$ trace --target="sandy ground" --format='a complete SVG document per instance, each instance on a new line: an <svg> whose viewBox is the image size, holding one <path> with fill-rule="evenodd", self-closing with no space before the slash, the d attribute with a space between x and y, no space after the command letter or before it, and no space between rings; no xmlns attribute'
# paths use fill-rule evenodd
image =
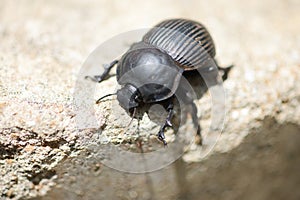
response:
<svg viewBox="0 0 300 200"><path fill-rule="evenodd" d="M219 195L228 199L251 199L251 194L244 191L249 186L254 194L259 188L252 185L271 184L268 188L260 190L256 199L279 199L289 193L289 199L299 199L299 194L291 191L299 186L299 174L289 174L296 171L292 166L298 165L299 143L298 134L300 117L300 41L299 14L300 4L297 0L281 1L277 0L253 1L249 2L234 0L229 2L220 0L211 2L207 1L138 1L132 0L114 1L6 1L0 2L0 184L1 198L26 199L37 196L70 198L59 194L74 194L73 199L87 198L91 199L100 194L102 198L121 199L171 199L179 195L169 182L175 178L174 173L159 172L150 175L150 182L158 185L147 191L143 186L149 186L149 178L118 175L101 163L102 159L90 157L99 148L92 146L99 141L99 130L95 128L86 130L78 130L76 118L78 114L74 105L77 90L87 90L83 84L81 89L76 84L85 61L93 50L104 42L121 33L143 28L148 28L167 18L187 18L202 22L209 30L216 44L217 52L216 58L221 66L235 65L224 84L226 96L226 118L220 139L210 155L204 159L200 156L201 148L192 144L187 150L182 160L189 162L201 161L200 165L187 165L187 172L199 169L199 180L191 180L191 173L183 174L186 178L186 183L205 188L200 192L207 199L218 199ZM229 176L234 176L235 171L228 172L228 176L218 174L218 169L227 171L232 160L240 177L252 171L257 172L255 182L239 179L230 187L219 188L213 184L213 179L231 184ZM120 133L118 128L109 124L111 108L108 103L98 109L99 115L99 125L106 135ZM210 99L208 94L197 102L205 135L208 130L210 121ZM257 154L264 151L264 160L275 155L277 151L283 152L278 158L263 165L255 164L245 170L245 163L236 159L244 155L246 161L257 163L261 161ZM104 87L98 86L95 97L117 88L115 78L111 77ZM131 184L132 188L122 187L121 183L129 182L134 177L141 183L141 187ZM248 140L255 143L262 138L265 143L249 152ZM259 137L250 135L256 132L266 132L269 128L273 130ZM83 178L87 183L92 182L92 187L71 177ZM169 192L159 189L159 183L164 183ZM196 199L197 189L190 188L191 193L196 194L189 199ZM277 134L273 127L284 131L288 134ZM64 169L70 169L70 176L63 176ZM209 177L211 185L200 185ZM100 176L101 184L92 178ZM123 48L129 47L128 41L124 41ZM208 170L216 163L216 170ZM264 171L260 174L257 170L263 167ZM265 182L260 178L267 174ZM274 119L270 126L268 118ZM222 162L213 163L223 157ZM187 191L181 191L181 195L185 195ZM129 141L121 137L120 141ZM110 138L107 142L116 142ZM113 182L114 177L120 182ZM87 162L82 154L88 157ZM284 148L285 144L292 148ZM75 167L81 165L88 168ZM292 183L286 184L290 178ZM288 186L281 190L282 185ZM268 150L268 143L272 150Z"/></svg>

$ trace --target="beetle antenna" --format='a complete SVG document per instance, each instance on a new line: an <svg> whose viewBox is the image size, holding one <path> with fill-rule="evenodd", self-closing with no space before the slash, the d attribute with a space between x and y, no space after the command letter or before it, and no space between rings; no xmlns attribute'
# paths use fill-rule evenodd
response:
<svg viewBox="0 0 300 200"><path fill-rule="evenodd" d="M132 108L134 109L133 112L132 116L130 121L126 127L126 128L122 133L123 135L126 131L127 133L127 131L129 128L129 127L133 121L134 118L136 113L137 108L135 107L136 108Z"/></svg>
<svg viewBox="0 0 300 200"><path fill-rule="evenodd" d="M103 96L96 101L96 104L100 103L101 100L105 98L110 96L117 95L117 93L111 93L113 94L108 94Z"/></svg>

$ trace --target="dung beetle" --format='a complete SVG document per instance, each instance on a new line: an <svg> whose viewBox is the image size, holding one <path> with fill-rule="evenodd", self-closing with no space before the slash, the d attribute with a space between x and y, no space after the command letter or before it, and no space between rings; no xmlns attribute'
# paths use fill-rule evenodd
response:
<svg viewBox="0 0 300 200"><path fill-rule="evenodd" d="M96 82L100 82L104 80L108 77L109 73L113 66L117 65L116 76L117 74L117 80L121 87L116 93L120 106L132 115L141 106L147 104L163 102L167 102L166 108L168 115L165 121L162 125L157 135L158 139L166 146L165 136L164 134L166 127L172 127L171 119L173 118L175 93L180 87L180 81L182 77L189 79L186 74L197 73L197 69L202 68L210 68L207 64L207 60L214 60L215 54L215 46L211 36L205 27L201 24L195 21L184 19L170 19L161 22L148 31L143 37L142 41L133 44L127 52L122 56L120 60L115 60L109 64L104 66L104 72L100 75L84 77ZM201 131L197 116L197 109L191 97L184 95L185 103L190 105L190 109L194 125L197 129L198 142L202 144ZM143 70L138 72L127 78L122 78L123 75L138 66L143 66ZM136 85L137 81L141 79L142 76L147 83L151 77L152 84L146 84L141 87ZM169 66L177 72L175 73L168 73L167 69L160 66ZM223 71L225 77L231 67L225 68L217 68ZM155 82L163 82L164 84L155 84ZM97 102L106 97L112 94L100 98Z"/></svg>

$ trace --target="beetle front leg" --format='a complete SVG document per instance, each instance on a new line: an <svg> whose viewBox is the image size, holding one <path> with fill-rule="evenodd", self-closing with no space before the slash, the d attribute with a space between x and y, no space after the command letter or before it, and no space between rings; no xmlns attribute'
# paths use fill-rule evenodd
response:
<svg viewBox="0 0 300 200"><path fill-rule="evenodd" d="M157 135L159 140L162 141L165 146L167 145L167 142L165 141L165 137L164 133L166 128L168 127L172 127L172 125L171 121L173 116L173 112L174 106L172 101L171 101L167 108L168 114L168 115L164 123L161 127Z"/></svg>
<svg viewBox="0 0 300 200"><path fill-rule="evenodd" d="M89 76L85 76L85 79L89 79L95 82L98 82L99 83L104 80L107 79L110 71L113 67L114 65L118 63L118 60L115 60L109 64L105 64L103 65L104 69L104 71L101 75Z"/></svg>

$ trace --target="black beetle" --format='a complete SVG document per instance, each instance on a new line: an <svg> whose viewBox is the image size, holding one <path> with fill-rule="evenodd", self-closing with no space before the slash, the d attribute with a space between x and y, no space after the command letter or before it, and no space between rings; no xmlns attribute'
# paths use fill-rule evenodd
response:
<svg viewBox="0 0 300 200"><path fill-rule="evenodd" d="M213 60L216 65L214 58L215 54L215 48L214 43L207 29L201 24L192 20L180 19L172 19L161 22L145 34L141 42L135 43L131 46L129 50L124 54L120 60L116 60L108 65L104 65L105 71L100 75L85 77L97 82L100 82L106 79L113 66L117 64L117 81L122 87L116 94L120 105L128 112L133 115L137 108L145 104L167 102L166 110L168 111L168 115L159 132L157 135L159 140L166 144L164 133L166 127L172 127L171 121L173 114L173 105L174 95L180 86L180 80L182 76L189 78L184 74L190 74L197 73L197 69L201 68L212 69L207 64L207 60ZM185 94L185 103L190 105L191 109L191 113L194 124L197 128L197 134L199 137L199 142L201 145L201 131L197 116L197 109L191 98ZM144 78L152 77L152 82L162 82L165 84L146 84L139 88L135 83L143 74L155 76L145 76ZM123 75L138 66L144 66L143 71L137 72L140 74L133 74L132 77L121 79ZM226 79L228 73L231 67L225 68L217 67L224 72L223 79ZM167 69L160 66L168 66L173 68L177 73L168 73ZM110 95L106 95L98 100L97 103L105 97ZM217 74L212 77L217 78Z"/></svg>

